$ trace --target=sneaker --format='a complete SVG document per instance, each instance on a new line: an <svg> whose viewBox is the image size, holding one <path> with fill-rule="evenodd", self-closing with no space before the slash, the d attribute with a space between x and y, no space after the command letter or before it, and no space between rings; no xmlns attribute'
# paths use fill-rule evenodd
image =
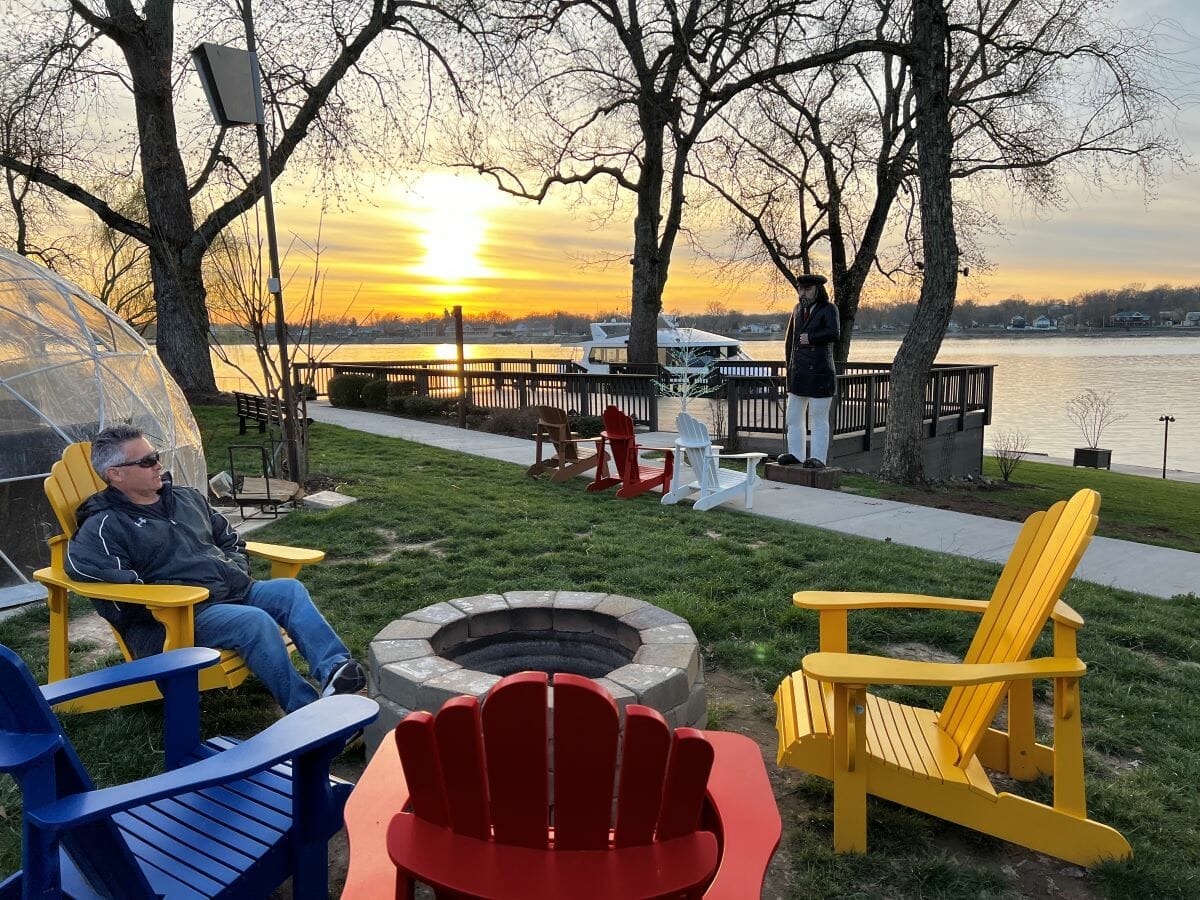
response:
<svg viewBox="0 0 1200 900"><path fill-rule="evenodd" d="M794 455L790 453L784 453L777 457L776 464L783 465L795 465L801 461Z"/></svg>
<svg viewBox="0 0 1200 900"><path fill-rule="evenodd" d="M811 457L803 462L803 467L810 469L822 469L826 467L824 462L814 457Z"/></svg>
<svg viewBox="0 0 1200 900"><path fill-rule="evenodd" d="M356 694L365 688L367 684L367 674L359 662L352 658L343 662L335 669L326 682L321 694L322 697L344 694Z"/></svg>

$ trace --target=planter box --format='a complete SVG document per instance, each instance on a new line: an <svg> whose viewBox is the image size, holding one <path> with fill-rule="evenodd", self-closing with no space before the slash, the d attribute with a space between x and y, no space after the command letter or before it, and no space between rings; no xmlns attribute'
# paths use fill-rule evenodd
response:
<svg viewBox="0 0 1200 900"><path fill-rule="evenodd" d="M1082 466L1094 468L1103 468L1111 470L1111 450L1096 448L1074 448L1073 466Z"/></svg>

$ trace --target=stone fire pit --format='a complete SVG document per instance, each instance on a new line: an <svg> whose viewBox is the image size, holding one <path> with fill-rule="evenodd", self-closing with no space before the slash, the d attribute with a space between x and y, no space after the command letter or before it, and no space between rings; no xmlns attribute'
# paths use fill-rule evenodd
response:
<svg viewBox="0 0 1200 900"><path fill-rule="evenodd" d="M381 706L380 716L365 732L370 754L403 717L416 708L435 713L446 700L464 693L482 698L502 676L521 671L565 672L593 678L610 692L621 709L629 703L641 703L660 711L671 726L705 727L707 716L702 664L697 640L688 622L676 615L635 598L596 592L556 591L512 591L454 599L414 611L386 626L372 641L369 648L370 694Z"/></svg>

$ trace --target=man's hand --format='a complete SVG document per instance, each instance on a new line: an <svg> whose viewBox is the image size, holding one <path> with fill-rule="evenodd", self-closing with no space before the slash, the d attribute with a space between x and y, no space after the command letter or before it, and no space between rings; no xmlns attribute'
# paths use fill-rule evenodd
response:
<svg viewBox="0 0 1200 900"><path fill-rule="evenodd" d="M798 343L801 345L810 345L809 335L806 333L801 333L798 338Z"/></svg>

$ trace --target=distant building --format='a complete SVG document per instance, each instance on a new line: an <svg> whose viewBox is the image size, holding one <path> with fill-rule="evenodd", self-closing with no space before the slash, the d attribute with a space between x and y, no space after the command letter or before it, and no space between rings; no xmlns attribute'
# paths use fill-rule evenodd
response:
<svg viewBox="0 0 1200 900"><path fill-rule="evenodd" d="M1182 324L1185 327L1200 327L1200 311L1187 312L1184 318Z"/></svg>
<svg viewBox="0 0 1200 900"><path fill-rule="evenodd" d="M1008 326L1007 325L1007 330L1023 330L1029 327L1027 320L1022 316L1018 315L1012 317Z"/></svg>
<svg viewBox="0 0 1200 900"><path fill-rule="evenodd" d="M1112 316L1109 321L1110 325L1116 327L1145 327L1150 325L1151 321L1149 317L1137 311L1121 311Z"/></svg>
<svg viewBox="0 0 1200 900"><path fill-rule="evenodd" d="M1058 330L1058 326L1056 322L1048 316L1042 315L1035 319L1032 329L1042 331L1051 331Z"/></svg>

